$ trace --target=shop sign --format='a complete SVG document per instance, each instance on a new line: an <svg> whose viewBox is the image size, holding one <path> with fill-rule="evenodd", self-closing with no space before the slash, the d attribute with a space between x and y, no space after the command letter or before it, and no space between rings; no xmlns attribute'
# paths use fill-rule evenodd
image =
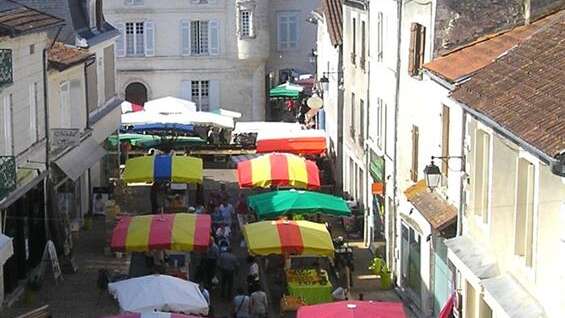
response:
<svg viewBox="0 0 565 318"><path fill-rule="evenodd" d="M384 193L384 184L381 182L375 182L371 184L372 194L379 195L383 195Z"/></svg>
<svg viewBox="0 0 565 318"><path fill-rule="evenodd" d="M78 129L54 128L49 130L51 134L50 139L50 144L53 149L72 147L78 146L80 143L80 130Z"/></svg>

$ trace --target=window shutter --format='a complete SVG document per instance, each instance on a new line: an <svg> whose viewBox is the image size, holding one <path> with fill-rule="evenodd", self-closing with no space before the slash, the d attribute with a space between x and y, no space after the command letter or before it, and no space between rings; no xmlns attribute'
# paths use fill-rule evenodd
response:
<svg viewBox="0 0 565 318"><path fill-rule="evenodd" d="M63 82L65 83L61 84L60 91L60 119L61 121L59 126L62 128L69 128L71 127L70 118L71 112L69 108L70 100L69 102L70 97L69 88L69 82Z"/></svg>
<svg viewBox="0 0 565 318"><path fill-rule="evenodd" d="M416 23L412 23L411 26L410 44L409 48L408 67L408 72L411 76L415 75L416 68L415 65L415 56L416 52L415 52L417 44L418 28L418 24Z"/></svg>
<svg viewBox="0 0 565 318"><path fill-rule="evenodd" d="M192 99L191 85L191 81L189 80L184 80L182 81L181 82L181 92L180 94L182 99L188 100L191 101Z"/></svg>
<svg viewBox="0 0 565 318"><path fill-rule="evenodd" d="M36 97L35 88L36 88L35 83L31 83L29 87L29 104L30 126L30 130L29 131L30 135L30 139L33 143L37 141L37 105L35 97Z"/></svg>
<svg viewBox="0 0 565 318"><path fill-rule="evenodd" d="M9 94L4 96L3 105L4 110L3 112L4 120L3 124L4 128L4 155L10 155L13 153L12 148L13 150L12 129L12 122L11 95Z"/></svg>
<svg viewBox="0 0 565 318"><path fill-rule="evenodd" d="M417 25L419 26L418 35L418 47L417 68L416 72L417 71L422 67L424 63L425 49L425 37L426 39L425 32L425 27L421 25Z"/></svg>
<svg viewBox="0 0 565 318"><path fill-rule="evenodd" d="M116 53L118 57L123 57L126 55L125 48L125 24L123 23L117 23L116 26L120 34L116 41Z"/></svg>
<svg viewBox="0 0 565 318"><path fill-rule="evenodd" d="M190 55L190 25L189 21L185 20L181 20L180 24L181 48L181 55Z"/></svg>
<svg viewBox="0 0 565 318"><path fill-rule="evenodd" d="M145 24L144 29L145 41L145 56L154 56L155 54L155 30L154 23L151 21L146 21Z"/></svg>
<svg viewBox="0 0 565 318"><path fill-rule="evenodd" d="M219 44L220 40L219 33L219 22L216 20L210 20L208 24L209 29L208 31L210 39L210 55L218 55L219 53Z"/></svg>
<svg viewBox="0 0 565 318"><path fill-rule="evenodd" d="M212 111L216 110L220 108L220 85L219 80L210 80L209 83L209 110Z"/></svg>
<svg viewBox="0 0 565 318"><path fill-rule="evenodd" d="M73 109L69 109L71 113L71 119L70 117L71 124L71 128L83 128L85 125L85 120L82 111L79 109L80 105L83 105L83 98L81 92L81 80L73 80L70 84L70 103L69 107ZM106 85L110 85L107 82Z"/></svg>

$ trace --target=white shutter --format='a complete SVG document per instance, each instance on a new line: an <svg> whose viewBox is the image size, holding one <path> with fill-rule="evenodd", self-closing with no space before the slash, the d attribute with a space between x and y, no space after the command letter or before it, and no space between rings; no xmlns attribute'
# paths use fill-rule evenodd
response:
<svg viewBox="0 0 565 318"><path fill-rule="evenodd" d="M125 45L125 24L123 23L117 23L116 26L120 34L118 38L116 40L116 53L118 57L124 57L126 54Z"/></svg>
<svg viewBox="0 0 565 318"><path fill-rule="evenodd" d="M30 124L29 131L30 135L30 139L34 144L37 140L37 114L36 89L36 85L35 83L31 83L29 87L29 106Z"/></svg>
<svg viewBox="0 0 565 318"><path fill-rule="evenodd" d="M192 100L191 81L189 80L184 80L182 81L181 82L181 92L180 97L183 99L191 101Z"/></svg>
<svg viewBox="0 0 565 318"><path fill-rule="evenodd" d="M4 96L3 103L3 112L4 118L3 116L4 123L3 121L4 139L4 155L12 155L12 123L11 100L11 95L9 94Z"/></svg>
<svg viewBox="0 0 565 318"><path fill-rule="evenodd" d="M208 0L208 3L211 4L216 4L217 0Z"/></svg>
<svg viewBox="0 0 565 318"><path fill-rule="evenodd" d="M155 54L155 30L154 23L151 21L146 21L145 24L144 29L145 41L145 56L154 56Z"/></svg>
<svg viewBox="0 0 565 318"><path fill-rule="evenodd" d="M220 85L219 80L209 80L209 110L212 111L216 110L220 108Z"/></svg>
<svg viewBox="0 0 565 318"><path fill-rule="evenodd" d="M84 105L84 100L81 93L81 80L73 80L70 84L70 103L69 107L71 114L70 118L71 128L84 128L86 120L82 111L80 108Z"/></svg>
<svg viewBox="0 0 565 318"><path fill-rule="evenodd" d="M71 125L70 120L71 114L70 107L70 91L69 93L70 87L69 82L63 82L60 87L60 128L70 128Z"/></svg>
<svg viewBox="0 0 565 318"><path fill-rule="evenodd" d="M210 20L208 24L209 32L208 32L210 39L210 55L218 55L219 53L220 40L219 23L217 20Z"/></svg>
<svg viewBox="0 0 565 318"><path fill-rule="evenodd" d="M190 43L190 24L188 20L181 20L180 25L180 34L181 38L180 42L181 46L181 55L190 55L191 50Z"/></svg>

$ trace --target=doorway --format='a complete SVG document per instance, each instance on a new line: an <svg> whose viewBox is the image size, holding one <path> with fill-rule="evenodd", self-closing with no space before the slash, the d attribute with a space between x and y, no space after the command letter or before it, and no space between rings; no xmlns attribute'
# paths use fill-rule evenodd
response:
<svg viewBox="0 0 565 318"><path fill-rule="evenodd" d="M126 88L125 94L126 98L125 98L128 102L139 105L144 105L145 102L147 102L147 89L145 85L141 83L137 82L136 82L129 84Z"/></svg>

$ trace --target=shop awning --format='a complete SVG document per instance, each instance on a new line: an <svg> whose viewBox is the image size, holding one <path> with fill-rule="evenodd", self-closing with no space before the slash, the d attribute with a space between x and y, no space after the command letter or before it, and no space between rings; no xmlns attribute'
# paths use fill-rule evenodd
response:
<svg viewBox="0 0 565 318"><path fill-rule="evenodd" d="M300 94L304 89L302 86L296 85L289 83L285 83L271 89L270 92L270 97L275 98L277 97L282 98L290 98L297 99L300 95Z"/></svg>
<svg viewBox="0 0 565 318"><path fill-rule="evenodd" d="M12 238L2 234L0 234L0 266L2 266L7 260L9 258L13 255L13 249Z"/></svg>
<svg viewBox="0 0 565 318"><path fill-rule="evenodd" d="M498 276L500 272L496 263L495 259L490 256L483 248L473 242L472 239L466 236L459 236L454 238L446 240L444 242L448 249L448 257L458 270L464 273L466 277L470 278L475 277L475 280L478 281Z"/></svg>
<svg viewBox="0 0 565 318"><path fill-rule="evenodd" d="M430 192L424 180L421 180L404 191L404 193L407 199L422 215L432 227L435 230L440 231L457 221L457 208L452 205L435 192Z"/></svg>
<svg viewBox="0 0 565 318"><path fill-rule="evenodd" d="M351 214L351 210L342 198L322 193L316 192L298 190L294 190L275 191L254 195L248 197L248 205L257 215L261 219L275 217L286 214L312 214L319 213L340 216L347 216Z"/></svg>
<svg viewBox="0 0 565 318"><path fill-rule="evenodd" d="M181 155L174 155L162 154L164 155L145 156L128 159L125 165L125 170L123 176L123 180L127 183L139 183L144 182L149 183L157 181L179 183L202 183L203 177L203 161L199 158Z"/></svg>
<svg viewBox="0 0 565 318"><path fill-rule="evenodd" d="M263 131L258 134L256 144L256 150L258 153L279 152L284 152L298 154L319 155L325 153L326 149L326 133L322 130L313 130L281 131L272 129L268 131Z"/></svg>
<svg viewBox="0 0 565 318"><path fill-rule="evenodd" d="M102 158L106 155L106 151L92 138L85 139L87 140L82 141L80 145L74 148L60 158L53 162L64 172L67 177L73 181L77 180L85 171L93 166Z"/></svg>
<svg viewBox="0 0 565 318"><path fill-rule="evenodd" d="M484 288L485 295L485 299L489 305L495 304L494 305L506 313L507 317L520 318L543 317L547 317L541 305L518 283L510 276L506 274L484 280L481 282Z"/></svg>

